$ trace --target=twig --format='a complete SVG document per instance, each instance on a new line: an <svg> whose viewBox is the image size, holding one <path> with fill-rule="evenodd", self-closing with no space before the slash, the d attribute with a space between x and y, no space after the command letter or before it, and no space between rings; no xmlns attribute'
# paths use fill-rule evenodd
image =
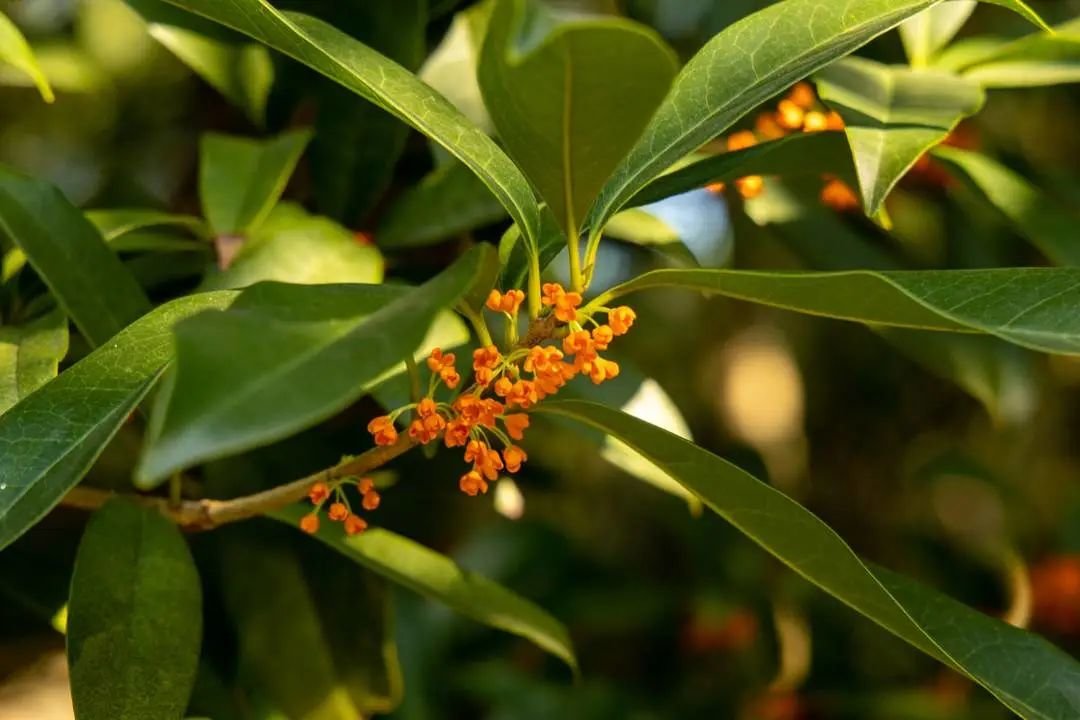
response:
<svg viewBox="0 0 1080 720"><path fill-rule="evenodd" d="M338 479L366 474L413 448L417 443L411 438L403 434L394 445L376 447L343 463L282 485L260 492L228 500L201 499L197 500L183 500L176 504L164 497L137 495L123 495L138 503L154 508L183 528L191 530L208 530L230 523L258 516L281 508L303 499L313 484L320 481L329 482ZM118 493L89 487L80 486L70 490L61 503L65 506L89 510L98 508Z"/></svg>

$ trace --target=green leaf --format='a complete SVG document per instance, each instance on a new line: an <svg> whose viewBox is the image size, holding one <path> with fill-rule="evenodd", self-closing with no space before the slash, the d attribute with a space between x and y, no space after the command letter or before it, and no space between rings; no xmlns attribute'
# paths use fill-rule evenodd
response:
<svg viewBox="0 0 1080 720"><path fill-rule="evenodd" d="M493 4L490 0L485 0L464 8L455 14L449 28L438 45L429 54L418 74L421 79L445 97L471 121L487 133L494 133L493 124L484 104L477 77L477 67ZM429 13L434 17L434 10L429 7Z"/></svg>
<svg viewBox="0 0 1080 720"><path fill-rule="evenodd" d="M268 50L212 23L171 7L158 0L125 0L147 21L149 34L169 50L186 65L237 107L241 109L255 125L261 127L265 121L266 104L274 78L274 68Z"/></svg>
<svg viewBox="0 0 1080 720"><path fill-rule="evenodd" d="M150 488L180 469L278 440L321 421L348 406L420 345L439 312L453 305L483 279L492 249L479 245L429 282L414 290L363 285L321 286L258 285L246 291L228 311L206 313L177 326L177 361L171 379L158 396L149 441L136 471L136 484Z"/></svg>
<svg viewBox="0 0 1080 720"><path fill-rule="evenodd" d="M1080 214L1056 201L1044 191L1032 185L1019 175L983 154L944 146L934 150L934 156L974 187L978 193L1006 217L1017 233L1029 240L1050 259L1059 265L1080 266L1080 244L1077 240L1077 229L1080 225Z"/></svg>
<svg viewBox="0 0 1080 720"><path fill-rule="evenodd" d="M501 220L507 216L504 208L485 185L465 166L455 162L437 168L403 193L388 210L376 232L376 240L379 246L390 249L418 247L433 244Z"/></svg>
<svg viewBox="0 0 1080 720"><path fill-rule="evenodd" d="M850 151L842 132L822 132L794 134L747 148L700 159L659 177L635 194L626 204L630 207L636 207L699 188L713 182L730 182L749 175L814 176L829 174L844 177L854 177Z"/></svg>
<svg viewBox="0 0 1080 720"><path fill-rule="evenodd" d="M141 209L102 209L86 211L85 216L99 231L108 244L128 234L144 230L173 229L183 231L201 239L209 238L210 232L201 219L188 215L181 215Z"/></svg>
<svg viewBox="0 0 1080 720"><path fill-rule="evenodd" d="M420 594L444 603L452 609L479 622L524 638L564 661L577 673L577 665L571 641L566 628L543 609L487 578L462 569L450 559L413 541L381 528L373 528L360 535L347 537L338 526L324 524L315 537L349 558L377 573ZM273 518L296 527L300 519L308 510L299 504L272 513Z"/></svg>
<svg viewBox="0 0 1080 720"><path fill-rule="evenodd" d="M100 345L150 309L149 301L137 283L121 262L106 245L97 231L62 195L54 186L0 167L0 231L22 250L64 310L91 344Z"/></svg>
<svg viewBox="0 0 1080 720"><path fill-rule="evenodd" d="M948 44L969 18L977 6L976 0L955 0L951 2L946 2L921 12L899 26L899 32L907 55L911 64L916 67L925 67L933 55Z"/></svg>
<svg viewBox="0 0 1080 720"><path fill-rule="evenodd" d="M202 634L202 597L198 573L183 536L175 526L154 509L140 507L126 500L112 499L92 516L80 544L72 578L68 626L68 651L72 699L79 720L117 720L123 718L177 718L183 715L195 680Z"/></svg>
<svg viewBox="0 0 1080 720"><path fill-rule="evenodd" d="M1080 20L1074 20L1054 28L1056 32L1035 34L1012 41L998 43L991 51L979 54L977 61L968 63L962 69L964 76L989 88L1030 87L1080 82Z"/></svg>
<svg viewBox="0 0 1080 720"><path fill-rule="evenodd" d="M1080 299L1080 270L1048 268L1008 268L980 270L911 271L780 272L725 270L658 270L643 274L598 296L589 305L602 306L627 293L656 287L682 287L804 313L870 324L940 331L986 333L1015 344L1048 353L1072 355L1080 354L1080 316L1073 311Z"/></svg>
<svg viewBox="0 0 1080 720"><path fill-rule="evenodd" d="M383 108L437 142L467 165L483 180L530 237L534 237L539 223L539 214L534 196L527 180L497 145L443 98L399 65L327 24L300 13L278 11L264 0L234 0L226 4L215 0L167 0L173 4L227 25L305 64Z"/></svg>
<svg viewBox="0 0 1080 720"><path fill-rule="evenodd" d="M574 401L544 403L537 410L571 417L619 438L700 497L707 506L806 579L911 644L981 684L1021 717L1031 720L1072 717L1080 710L1076 689L1080 679L1080 666L1068 655L1038 637L989 618L907 578L866 564L828 525L793 500L735 466L685 440L628 415L600 405Z"/></svg>
<svg viewBox="0 0 1080 720"><path fill-rule="evenodd" d="M215 235L243 235L255 228L269 213L280 197L310 138L309 131L292 131L267 141L209 133L202 137L200 148L199 192L204 215Z"/></svg>
<svg viewBox="0 0 1080 720"><path fill-rule="evenodd" d="M67 353L69 340L67 318L62 312L55 311L24 326L0 326L0 416L22 399L57 375L59 363Z"/></svg>
<svg viewBox="0 0 1080 720"><path fill-rule="evenodd" d="M938 0L853 0L843 3L823 3L819 0L784 0L738 21L712 38L685 66L635 146L615 170L590 213L588 226L599 233L607 219L648 183L673 164L734 124L739 118L795 82L862 45L920 11L934 5Z"/></svg>
<svg viewBox="0 0 1080 720"><path fill-rule="evenodd" d="M13 66L24 73L32 79L43 99L51 104L55 98L49 82L38 63L30 47L21 33L6 15L0 12L0 62Z"/></svg>
<svg viewBox="0 0 1080 720"><path fill-rule="evenodd" d="M391 712L401 699L402 681L395 642L391 599L381 579L358 567L343 563L330 551L276 525L255 524L229 528L220 534L220 558L224 599L239 639L239 678L268 699L284 716L296 720L348 720Z"/></svg>
<svg viewBox="0 0 1080 720"><path fill-rule="evenodd" d="M562 19L535 0L499 0L491 14L477 75L489 113L510 155L525 172L565 232L575 232L608 176L637 139L670 85L677 69L675 55L651 28L614 17Z"/></svg>
<svg viewBox="0 0 1080 720"><path fill-rule="evenodd" d="M960 120L979 111L984 101L984 94L978 84L949 73L933 70L916 70L901 66L888 66L861 58L847 58L828 67L816 76L820 97L841 114L844 120L867 215L876 216L889 192L925 152L945 139Z"/></svg>
<svg viewBox="0 0 1080 720"><path fill-rule="evenodd" d="M0 416L0 549L4 548L39 520L82 478L111 438L149 390L172 355L171 326L180 319L206 309L224 307L237 295L232 291L188 296L165 304L141 318L108 342Z"/></svg>
<svg viewBox="0 0 1080 720"><path fill-rule="evenodd" d="M277 206L252 234L226 270L207 277L202 289L242 288L261 281L276 281L303 284L338 283L380 283L383 278L383 260L377 248L359 244L351 231L326 218L310 215L298 206L285 203Z"/></svg>

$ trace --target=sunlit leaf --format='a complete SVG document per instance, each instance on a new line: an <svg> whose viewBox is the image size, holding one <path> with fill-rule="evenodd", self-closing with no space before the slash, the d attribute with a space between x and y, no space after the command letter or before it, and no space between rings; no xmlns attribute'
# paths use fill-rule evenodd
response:
<svg viewBox="0 0 1080 720"><path fill-rule="evenodd" d="M68 351L68 330L67 317L61 312L55 311L37 320L22 326L0 326L0 416L22 399L57 375L59 363Z"/></svg>
<svg viewBox="0 0 1080 720"><path fill-rule="evenodd" d="M976 0L955 0L951 2L946 2L919 13L899 26L899 32L910 63L916 67L925 67L933 55L949 43L975 10L978 4Z"/></svg>
<svg viewBox="0 0 1080 720"><path fill-rule="evenodd" d="M0 63L6 63L16 68L32 79L43 99L50 103L54 101L54 94L46 77L36 59L33 52L22 34L6 15L0 12Z"/></svg>

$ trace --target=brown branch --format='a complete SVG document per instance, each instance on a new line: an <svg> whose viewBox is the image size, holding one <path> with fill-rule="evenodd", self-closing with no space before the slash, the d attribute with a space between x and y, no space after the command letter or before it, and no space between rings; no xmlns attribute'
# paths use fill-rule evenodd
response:
<svg viewBox="0 0 1080 720"><path fill-rule="evenodd" d="M154 508L183 528L191 530L209 530L225 524L258 516L284 507L303 499L314 484L319 481L328 482L344 478L364 475L412 449L417 442L403 434L394 445L376 447L358 456L333 467L267 490L229 500L200 499L196 500L183 500L175 505L168 498L142 495L123 495L143 505ZM96 509L118 493L94 488L80 486L72 489L61 502L65 506L88 510Z"/></svg>

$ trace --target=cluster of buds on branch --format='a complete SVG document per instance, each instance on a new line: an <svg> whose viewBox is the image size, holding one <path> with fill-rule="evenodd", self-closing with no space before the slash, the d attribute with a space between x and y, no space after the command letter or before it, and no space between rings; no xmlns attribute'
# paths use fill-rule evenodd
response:
<svg viewBox="0 0 1080 720"><path fill-rule="evenodd" d="M314 506L313 511L301 519L300 526L303 531L313 535L320 527L320 512L325 504L330 501L326 514L329 520L343 523L346 534L355 535L364 531L367 527L367 522L353 511L351 503L345 490L347 486L355 486L361 497L361 505L365 511L373 511L380 505L381 497L375 489L373 480L369 478L354 479L350 478L335 482L331 485L325 482L317 482L309 489L308 498Z"/></svg>

